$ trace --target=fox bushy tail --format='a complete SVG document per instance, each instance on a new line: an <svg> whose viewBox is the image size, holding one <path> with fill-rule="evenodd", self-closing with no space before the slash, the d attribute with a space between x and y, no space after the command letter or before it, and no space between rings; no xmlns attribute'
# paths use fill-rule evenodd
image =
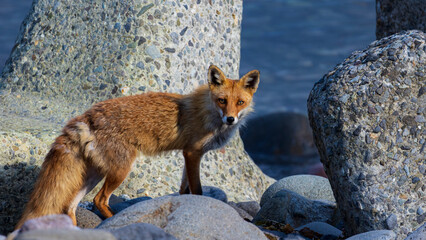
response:
<svg viewBox="0 0 426 240"><path fill-rule="evenodd" d="M15 229L19 229L26 220L50 214L68 214L69 206L83 185L86 175L86 164L84 158L86 145L94 139L87 125L83 123L77 123L75 124L69 124L63 129L63 134L56 139L46 157L43 163L36 183L34 189L26 206L22 216Z"/></svg>

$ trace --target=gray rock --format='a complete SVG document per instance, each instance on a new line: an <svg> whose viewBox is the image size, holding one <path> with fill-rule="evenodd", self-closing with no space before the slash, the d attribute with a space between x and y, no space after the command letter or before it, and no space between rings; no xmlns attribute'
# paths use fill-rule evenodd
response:
<svg viewBox="0 0 426 240"><path fill-rule="evenodd" d="M331 235L337 238L338 237L342 237L342 231L326 223L322 222L312 222L307 224L306 224L295 229L295 230L299 231L303 229L303 228L307 228L313 231L322 235Z"/></svg>
<svg viewBox="0 0 426 240"><path fill-rule="evenodd" d="M252 221L254 216L251 215L244 210L237 206L237 204L233 202L228 202L228 205L232 207L233 208L235 209L240 216L241 217L247 221L251 222Z"/></svg>
<svg viewBox="0 0 426 240"><path fill-rule="evenodd" d="M77 227L82 228L94 228L99 225L102 221L102 219L97 215L91 211L88 210L80 207L78 207L76 212L77 226Z"/></svg>
<svg viewBox="0 0 426 240"><path fill-rule="evenodd" d="M280 240L287 236L288 235L282 232L270 230L262 228L260 228L268 239L273 240Z"/></svg>
<svg viewBox="0 0 426 240"><path fill-rule="evenodd" d="M146 223L134 223L121 228L109 230L118 240L176 240L175 237L167 233L160 228L154 225Z"/></svg>
<svg viewBox="0 0 426 240"><path fill-rule="evenodd" d="M36 230L22 233L17 236L14 240L73 240L77 239L82 240L116 240L116 238L110 233L106 231L100 230L87 229L83 230L73 229L51 229L47 230Z"/></svg>
<svg viewBox="0 0 426 240"><path fill-rule="evenodd" d="M293 227L297 227L312 222L326 222L332 224L336 223L337 214L336 203L324 200L310 200L296 193L286 189L282 189L271 198L263 204L260 210L252 221L255 223L259 223L267 221L273 221L285 224L289 224Z"/></svg>
<svg viewBox="0 0 426 240"><path fill-rule="evenodd" d="M260 210L260 206L258 202L254 201L242 202L236 203L231 201L227 203L236 210L243 219L250 221L252 221L255 216L259 211Z"/></svg>
<svg viewBox="0 0 426 240"><path fill-rule="evenodd" d="M253 217L257 214L260 209L260 206L258 202L254 201L250 201L246 202L240 202L236 203L236 206L242 209L252 216Z"/></svg>
<svg viewBox="0 0 426 240"><path fill-rule="evenodd" d="M228 201L226 193L221 189L213 186L202 186L203 194L203 196L210 197L226 203ZM176 193L170 194L172 196L178 196L180 195L177 191Z"/></svg>
<svg viewBox="0 0 426 240"><path fill-rule="evenodd" d="M299 234L295 234L291 233L293 234L289 234L282 238L282 240L306 240L309 238L306 238Z"/></svg>
<svg viewBox="0 0 426 240"><path fill-rule="evenodd" d="M406 0L402 1L384 0L376 0L376 10L377 16L376 21L376 35L377 39L379 39L399 32L405 30L411 30L416 29L424 31L426 30L426 18L425 14L426 8L426 4L424 0Z"/></svg>
<svg viewBox="0 0 426 240"><path fill-rule="evenodd" d="M20 233L31 231L39 230L58 229L76 229L78 228L73 225L71 218L67 215L61 214L57 214L59 215L48 215L37 218L27 220L22 226L20 229Z"/></svg>
<svg viewBox="0 0 426 240"><path fill-rule="evenodd" d="M397 236L393 231L387 230L374 230L376 231L371 231L355 235L348 238L345 240L395 240Z"/></svg>
<svg viewBox="0 0 426 240"><path fill-rule="evenodd" d="M322 177L313 175L297 175L284 178L271 185L263 194L260 202L260 206L262 206L280 190L285 189L295 192L309 199L314 200L325 200L335 202L332 190L329 182L327 178Z"/></svg>
<svg viewBox="0 0 426 240"><path fill-rule="evenodd" d="M140 197L138 198L132 199L125 201L121 201L114 204L110 202L110 206L114 213L117 213L139 202L140 202L152 199L151 197ZM102 215L98 209L97 208L94 212L97 216L103 219L104 219L103 215Z"/></svg>
<svg viewBox="0 0 426 240"><path fill-rule="evenodd" d="M193 195L183 195L179 196L166 196L138 203L128 208L108 219L98 226L99 229L116 229L134 223L143 222L153 224L161 228L166 232L174 236L179 239L245 239L266 239L262 232L254 225L243 220L233 208L222 202L208 197Z"/></svg>
<svg viewBox="0 0 426 240"><path fill-rule="evenodd" d="M189 11L185 10L183 4L175 1L170 4L158 4L153 0L142 1L98 0L88 1L76 0L71 4L55 4L57 0L36 0L22 24L16 43L3 70L0 81L0 163L2 171L0 175L0 195L8 197L0 199L0 235L12 231L22 212L44 158L53 141L67 121L88 109L93 103L120 96L152 91L188 93L206 81L206 73L210 64L216 64L232 78L238 78L240 55L240 30L242 15L242 0L225 1L219 4L200 4ZM229 200L240 201L259 200L260 196L273 181L262 173L245 152L240 138L237 134L226 147L224 152L213 151L205 155L201 164L202 184L218 186L226 190ZM117 195L126 194L133 198L148 196L162 196L177 191L180 185L184 160L181 152L174 151L158 156L141 156L137 158L131 173L115 192ZM91 201L101 186L97 186L82 201ZM179 18L180 26L175 15L177 7L179 12L184 12L184 17ZM195 47L186 47L190 39ZM165 47L176 50L174 52L164 51ZM178 35L186 27L188 27L183 36ZM236 16L231 19L222 16Z"/></svg>
<svg viewBox="0 0 426 240"><path fill-rule="evenodd" d="M407 240L426 240L426 222L417 229L408 235L408 237L404 239Z"/></svg>
<svg viewBox="0 0 426 240"><path fill-rule="evenodd" d="M148 46L145 50L146 54L148 54L151 58L156 59L161 57L161 53L160 52L155 45L152 45Z"/></svg>
<svg viewBox="0 0 426 240"><path fill-rule="evenodd" d="M425 33L418 31L407 31L384 38L374 42L365 50L355 52L342 63L316 83L310 94L308 101L309 117L318 149L344 221L346 230L349 235L380 229L392 228L401 239L423 222L418 217L416 211L424 200L425 190L418 183L426 183L426 176L420 173L419 166L424 160L423 144L425 124L414 121L416 116L425 114L424 112L417 114L418 109L426 104L426 94L418 94L426 81L424 64L426 60ZM351 96L343 103L338 99L347 94ZM380 133L374 133L373 129L378 125L382 125ZM352 133L361 125L361 132L357 137ZM396 56L396 60L389 60L388 55ZM375 90L381 87L383 91L381 95ZM420 180L413 183L415 176ZM370 107L378 111L368 111ZM388 218L393 213L396 217ZM358 77L358 81L351 80ZM378 58L369 58L374 55Z"/></svg>
<svg viewBox="0 0 426 240"><path fill-rule="evenodd" d="M397 221L397 216L394 214L392 214L386 219L386 223L387 229L391 230L395 228L397 224L398 220Z"/></svg>
<svg viewBox="0 0 426 240"><path fill-rule="evenodd" d="M112 205L113 205L124 202L125 201L126 201L125 199L120 196L121 197L114 195L116 194L112 194L109 200L110 207ZM129 200L131 199L126 199Z"/></svg>

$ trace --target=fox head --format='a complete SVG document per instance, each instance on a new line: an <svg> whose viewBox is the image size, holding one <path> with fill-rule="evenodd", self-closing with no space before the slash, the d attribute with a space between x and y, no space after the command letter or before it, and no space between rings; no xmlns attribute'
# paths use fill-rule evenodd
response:
<svg viewBox="0 0 426 240"><path fill-rule="evenodd" d="M260 79L260 74L258 70L253 70L244 75L241 79L237 80L228 79L222 71L218 67L211 65L208 72L208 82L211 93L212 100L216 108L219 113L223 123L229 125L234 125L241 121L248 113L252 111L252 103L253 95L257 90Z"/></svg>

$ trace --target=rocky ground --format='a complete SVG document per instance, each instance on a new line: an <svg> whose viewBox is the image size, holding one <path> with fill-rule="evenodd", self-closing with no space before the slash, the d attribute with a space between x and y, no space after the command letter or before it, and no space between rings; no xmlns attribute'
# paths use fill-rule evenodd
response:
<svg viewBox="0 0 426 240"><path fill-rule="evenodd" d="M90 208L91 203L81 204L77 212L78 227L73 226L70 218L65 215L51 215L27 221L20 230L10 233L7 239L30 239L34 240L51 239L115 239L119 240L158 239L273 239L292 240L319 239L323 240L338 239L346 239L346 235L340 214L337 209L330 184L326 178L310 175L296 175L291 177L284 178L272 185L263 195L260 204L254 201L237 203L228 201L225 193L220 189L213 187L204 187L204 196L174 194L156 198L142 198L127 200L125 196L120 197L113 196L110 202L112 209L117 213L112 217L105 220L96 210ZM389 230L377 230L353 236L347 239L354 240L396 239L396 234ZM426 230L426 223L409 236L407 240L421 240Z"/></svg>

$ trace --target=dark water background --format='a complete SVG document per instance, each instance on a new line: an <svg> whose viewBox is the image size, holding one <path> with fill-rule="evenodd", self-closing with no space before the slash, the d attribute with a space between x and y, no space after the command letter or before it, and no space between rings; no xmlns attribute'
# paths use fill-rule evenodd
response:
<svg viewBox="0 0 426 240"><path fill-rule="evenodd" d="M261 85L256 97L256 113L260 115L271 112L280 111L291 111L306 114L306 101L313 84L353 52L364 48L375 39L375 0L244 0L244 5L242 26L241 59L240 73L242 74L254 68L260 69L261 75Z"/></svg>

